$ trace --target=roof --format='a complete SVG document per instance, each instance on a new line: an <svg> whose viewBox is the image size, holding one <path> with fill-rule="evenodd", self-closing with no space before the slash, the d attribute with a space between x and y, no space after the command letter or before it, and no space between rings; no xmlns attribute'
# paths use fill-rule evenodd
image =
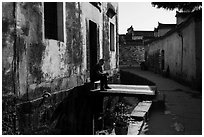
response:
<svg viewBox="0 0 204 137"><path fill-rule="evenodd" d="M133 31L133 35L136 36L149 36L147 37L151 36L149 37L154 36L154 31Z"/></svg>
<svg viewBox="0 0 204 137"><path fill-rule="evenodd" d="M136 40L138 41L134 40L130 40L126 41L126 44L124 45L128 46L132 46L132 45L136 46L143 45L143 41L141 40Z"/></svg>
<svg viewBox="0 0 204 137"><path fill-rule="evenodd" d="M177 25L175 24L167 24L159 23L158 21L158 29L167 28L173 28Z"/></svg>
<svg viewBox="0 0 204 137"><path fill-rule="evenodd" d="M180 17L184 18L190 15L192 13L190 12L178 12L177 10L175 18L176 17Z"/></svg>
<svg viewBox="0 0 204 137"><path fill-rule="evenodd" d="M202 22L202 10L197 10L199 11L195 11L192 13L191 14L186 21L185 21L180 24L175 26L174 28L169 31L164 35L160 37L156 37L156 38L149 41L144 44L147 44L152 43L153 42L164 38L170 35L184 27L188 24L189 24L192 18L195 18L193 19L197 20L201 19Z"/></svg>

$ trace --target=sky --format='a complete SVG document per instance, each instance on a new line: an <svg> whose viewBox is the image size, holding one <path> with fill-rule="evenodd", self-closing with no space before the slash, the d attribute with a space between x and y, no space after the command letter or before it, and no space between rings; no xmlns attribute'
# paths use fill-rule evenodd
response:
<svg viewBox="0 0 204 137"><path fill-rule="evenodd" d="M151 5L151 2L119 2L119 34L123 34L127 33L127 29L132 25L135 31L136 30L145 30L152 31L158 26L158 22L166 24L176 24L176 19L175 14L176 16L176 10L172 11L161 8L159 9Z"/></svg>

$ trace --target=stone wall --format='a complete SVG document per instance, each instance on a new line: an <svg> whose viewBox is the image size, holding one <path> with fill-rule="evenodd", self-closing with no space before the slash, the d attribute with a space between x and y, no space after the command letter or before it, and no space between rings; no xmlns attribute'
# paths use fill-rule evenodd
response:
<svg viewBox="0 0 204 137"><path fill-rule="evenodd" d="M98 55L98 59L108 55L108 61L106 64L106 70L110 72L111 76L118 74L118 67L116 64L120 61L116 57L118 50L110 54L109 45L102 44L104 39L107 43L109 40L109 35L104 35L109 33L109 28L110 20L117 27L117 15L111 20L106 17L107 7L107 3L101 3L101 11L88 2L83 3L77 2L63 2L62 6L63 14L62 18L64 26L64 40L58 40L45 38L44 7L44 3L38 2L15 2L2 3L2 22L3 26L2 35L2 60L3 68L2 72L3 78L3 120L4 134L46 134L49 132L50 124L50 119L54 111L58 105L65 97L74 100L74 98L80 99L72 105L70 105L70 109L74 111L75 107L80 105L80 100L81 100L88 95L84 95L87 88L83 89L79 87L86 87L86 84L90 83L90 71L89 56L91 53L89 50L89 27L87 23L90 20L94 21L97 25L98 40L97 45ZM89 125L83 132L75 127L68 133L73 134L79 133L84 134L90 134ZM89 107L89 103L85 103L81 110L88 109ZM83 121L81 116L85 115L79 109L81 119L75 123ZM113 7L117 10L117 3L113 3ZM84 102L88 102L89 97L84 98ZM115 46L118 47L118 41L115 41ZM115 29L115 38L117 33L117 29ZM12 107L6 107L9 103ZM89 114L86 118L89 119ZM82 122L81 125L86 124ZM8 123L12 124L7 126ZM72 99L72 93L74 97Z"/></svg>
<svg viewBox="0 0 204 137"><path fill-rule="evenodd" d="M92 98L89 93L90 91L90 85L85 85L83 86L79 86L73 89L66 91L53 94L49 97L40 99L25 103L19 104L17 107L18 117L19 119L17 124L19 128L18 131L22 134L41 134L51 135L55 134L58 135L69 134L74 135L76 134L81 135L88 134L92 134L92 117L93 115Z"/></svg>
<svg viewBox="0 0 204 137"><path fill-rule="evenodd" d="M144 55L145 51L144 50L144 46L128 46L120 45L120 49L119 54L120 52L119 56L120 54L120 66L132 66L139 65L140 62L144 61Z"/></svg>

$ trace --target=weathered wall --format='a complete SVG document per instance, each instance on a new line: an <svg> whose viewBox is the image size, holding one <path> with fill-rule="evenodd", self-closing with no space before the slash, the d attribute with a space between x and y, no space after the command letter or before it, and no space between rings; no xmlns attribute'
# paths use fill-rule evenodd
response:
<svg viewBox="0 0 204 137"><path fill-rule="evenodd" d="M93 21L97 26L98 39L97 40L97 59L101 58L102 52L102 32L102 28L103 28L102 24L103 20L102 21L102 16L99 10L91 4L87 2L82 2L81 4L80 2L81 12L81 22L82 30L81 28L83 43L83 56L84 72L87 76L87 80L85 81L91 81L88 79L90 76L90 50L89 43L90 45L89 36L89 21Z"/></svg>
<svg viewBox="0 0 204 137"><path fill-rule="evenodd" d="M150 69L159 68L161 73L162 72L161 67L161 63L160 65L161 60L159 58L158 60L159 62L154 65L153 66L154 61L150 61L154 53L160 52L159 53L158 57L160 58L161 56L161 50L164 50L165 69L166 71L168 66L169 66L170 72L171 77L178 79L178 80L193 84L196 83L193 81L197 81L196 72L196 58L197 54L201 55L196 49L197 45L199 48L201 44L202 43L196 44L195 34L196 34L195 30L195 26L197 25L194 19L193 17L192 19L187 22L184 26L179 28L178 30L163 38L155 41L149 44L148 45L148 51L149 65ZM201 38L201 35L197 36ZM201 73L200 69L199 72ZM198 63L201 64L201 62ZM199 28L201 27L200 25Z"/></svg>
<svg viewBox="0 0 204 137"><path fill-rule="evenodd" d="M145 51L144 50L144 46L127 46L121 45L120 48L120 66L127 66L125 65L130 66L139 65L140 62L144 61L144 55Z"/></svg>
<svg viewBox="0 0 204 137"><path fill-rule="evenodd" d="M15 106L16 102L14 101L15 99L15 93L14 86L15 88L14 69L14 53L15 45L14 47L15 41L15 15L13 11L14 11L15 7L14 8L14 3L10 3L2 2L2 11L6 11L7 12L2 12L2 134L16 134L16 132L14 132L15 126L12 125L15 121L15 114L16 116L15 110Z"/></svg>
<svg viewBox="0 0 204 137"><path fill-rule="evenodd" d="M118 40L117 36L118 32L118 12L117 3L111 3L115 9L116 13L116 14L112 19L110 18L106 15L107 9L107 4L109 3L103 2L105 3L101 3L101 11L89 3L87 2L82 2L81 5L82 16L81 18L82 26L83 42L84 48L86 52L83 53L86 55L83 59L84 61L84 66L87 67L87 73L89 73L89 64L90 66L89 54L91 54L89 51L89 20L92 21L97 24L97 33L98 37L97 44L98 48L97 49L97 60L101 59L99 58L104 58L106 61L104 67L105 70L109 71L110 74L113 75L118 72L118 64L119 60L118 55ZM115 51L110 51L110 22L114 24L115 28L114 32L115 34L114 38L115 42ZM117 72L113 72L116 70Z"/></svg>
<svg viewBox="0 0 204 137"><path fill-rule="evenodd" d="M195 25L196 25L194 21L192 19L192 23L185 27L187 28L182 31L183 39L183 69L182 67L183 74L183 78L189 80L187 81L192 81L196 79L196 54L197 54L195 50L196 46L195 37Z"/></svg>
<svg viewBox="0 0 204 137"><path fill-rule="evenodd" d="M74 110L76 106L71 104L76 104L80 107L80 101L83 95L83 90L76 87L78 87L90 82L89 54L91 54L89 50L89 30L87 22L91 20L97 23L98 41L97 47L98 53L97 58L103 58L105 53L108 57L108 61L106 69L110 71L112 77L118 73L118 50L110 54L109 45L104 45L104 41L105 39L107 44L109 40L109 26L104 27L104 24L109 25L110 21L115 24L115 45L117 50L118 48L118 40L116 36L118 29L117 30L118 12L114 18L110 20L106 17L107 3L102 3L100 13L98 9L89 3L71 2L63 3L64 35L64 42L51 39L45 39L44 12L44 3L32 2L20 2L18 3L3 3L3 38L3 56L2 60L3 64L3 95L12 93L14 96L14 107L17 113L15 114L14 121L13 130L20 131L21 134L46 134L50 126L50 119L53 112L57 106L64 98L72 93L78 99L76 100L72 99L73 102L67 106L70 110ZM84 129L84 131L76 129L76 123L83 121L84 114L77 111L73 111L69 118L76 114L79 117L74 117L75 124L71 122L71 128L70 133L77 134L77 132L83 134L90 133L89 129ZM90 107L89 98L85 98L82 110ZM88 113L91 114L86 117L89 122L92 112ZM42 96L45 92L50 93L50 98L49 95ZM117 3L113 4L117 13ZM9 103L4 103L4 109L6 106ZM81 126L86 123L82 122ZM77 90L72 90L74 87Z"/></svg>
<svg viewBox="0 0 204 137"><path fill-rule="evenodd" d="M118 17L118 7L117 3L113 3L107 2L109 3L102 3L103 7L102 11L104 11L102 16L104 21L103 24L103 41L102 45L103 49L103 56L102 56L106 61L107 62L104 67L105 70L113 70L109 72L112 73L113 73L114 69L116 69L118 68L118 64L119 60L118 55L119 50L118 47L119 46L118 39L118 23L117 25ZM110 23L114 24L114 31L115 37L114 35L115 51L110 51ZM111 18L106 15L107 11L110 6L110 5L115 9L113 9L116 13L116 15Z"/></svg>
<svg viewBox="0 0 204 137"><path fill-rule="evenodd" d="M15 16L13 10L14 12L14 4L12 3L7 3L3 2L2 5L2 11L8 11L6 12L2 12L2 85L4 85L2 88L3 95L8 94L12 91L13 91L13 79L12 75L14 66L13 67L14 55L14 51L15 33L15 19L14 21Z"/></svg>
<svg viewBox="0 0 204 137"><path fill-rule="evenodd" d="M196 77L197 79L195 81L195 85L198 85L199 88L202 89L202 36L201 38L202 34L202 19L200 20L196 20L195 33L196 48L195 53L196 51Z"/></svg>
<svg viewBox="0 0 204 137"><path fill-rule="evenodd" d="M171 28L161 28L163 29L158 29L158 37L165 35L170 29Z"/></svg>
<svg viewBox="0 0 204 137"><path fill-rule="evenodd" d="M42 73L42 71L40 67L41 65L41 59L43 52L44 48L45 48L42 41L42 12L41 7L42 9L42 4L40 3L16 3L16 12L15 10L16 16L16 31L17 35L16 42L17 73L19 79L16 81L19 81L19 87L18 93L19 97L23 99L24 100L29 100L29 88L28 86L34 83L38 83L37 84L41 83Z"/></svg>

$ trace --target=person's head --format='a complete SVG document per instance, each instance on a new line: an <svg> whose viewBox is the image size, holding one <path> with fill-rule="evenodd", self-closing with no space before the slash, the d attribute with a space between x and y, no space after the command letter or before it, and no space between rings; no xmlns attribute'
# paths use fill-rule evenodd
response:
<svg viewBox="0 0 204 137"><path fill-rule="evenodd" d="M104 63L104 59L100 59L99 61L99 65L101 65L101 67Z"/></svg>

